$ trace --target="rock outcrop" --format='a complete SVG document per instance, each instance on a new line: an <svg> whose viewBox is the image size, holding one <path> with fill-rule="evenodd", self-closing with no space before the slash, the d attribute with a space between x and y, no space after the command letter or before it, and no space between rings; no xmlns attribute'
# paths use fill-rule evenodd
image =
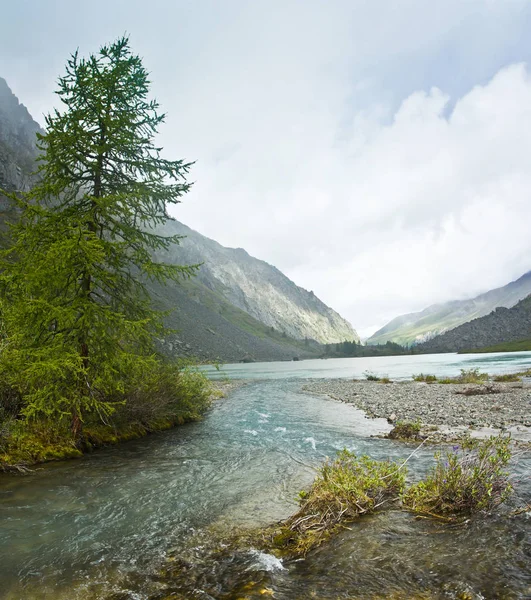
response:
<svg viewBox="0 0 531 600"><path fill-rule="evenodd" d="M32 179L31 175L36 169L35 159L37 154L35 145L37 132L41 131L39 124L35 122L24 105L19 103L18 99L12 92L4 79L0 78L0 188L10 191L26 189L31 183Z"/></svg>
<svg viewBox="0 0 531 600"><path fill-rule="evenodd" d="M292 338L300 340L311 339L323 344L345 341L359 341L359 337L351 325L336 312L323 303L314 293L298 286L272 265L251 256L243 249L227 248L176 221L166 223L165 230L166 235L181 235L186 236L182 244L173 248L164 258L170 262L181 264L191 264L202 263L197 279L209 289L223 297L227 302L245 312L263 324Z"/></svg>

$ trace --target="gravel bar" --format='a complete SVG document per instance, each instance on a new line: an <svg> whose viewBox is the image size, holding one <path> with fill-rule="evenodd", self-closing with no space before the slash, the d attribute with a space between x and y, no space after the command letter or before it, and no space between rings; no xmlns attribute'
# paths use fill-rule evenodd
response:
<svg viewBox="0 0 531 600"><path fill-rule="evenodd" d="M334 379L315 381L302 387L307 392L327 395L337 400L353 404L369 416L387 418L390 422L403 421L421 421L424 430L436 426L438 430L457 433L466 430L488 430L509 431L513 434L520 432L526 437L531 431L531 387L525 387L520 383L498 383L486 385L468 384L430 384L414 382L395 382L387 384L367 381ZM463 395L472 391L474 395ZM490 387L492 393L487 393Z"/></svg>

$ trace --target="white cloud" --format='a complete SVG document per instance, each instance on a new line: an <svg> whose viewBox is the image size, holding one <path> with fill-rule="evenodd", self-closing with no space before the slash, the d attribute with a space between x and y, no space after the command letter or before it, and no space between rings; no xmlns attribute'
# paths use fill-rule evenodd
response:
<svg viewBox="0 0 531 600"><path fill-rule="evenodd" d="M399 313L421 308L432 302L468 296L505 283L531 269L531 171L528 166L531 149L531 80L524 65L514 65L500 71L486 86L478 86L459 100L448 117L443 114L448 98L436 89L427 94L415 93L403 102L391 124L380 128L357 155L344 179L343 206L336 207L345 224L341 227L338 218L333 240L336 250L332 269L325 264L297 267L295 277L302 282L315 278L326 283L326 289L319 290L327 299L334 298L337 306L356 323L356 313L384 320ZM318 220L307 225L317 232ZM357 203L348 202L350 198L364 199Z"/></svg>
<svg viewBox="0 0 531 600"><path fill-rule="evenodd" d="M197 183L175 212L177 218L226 245L245 247L252 254L276 265L300 285L312 290L364 332L401 313L424 308L429 303L468 296L505 283L531 268L531 168L531 82L523 61L531 59L531 46L526 25L531 14L531 0L447 0L443 2L375 0L306 0L167 2L153 0L148 11L140 0L110 3L99 0L78 6L82 14L73 16L65 0L54 0L55 12L40 4L33 7L31 20L15 3L9 9L14 15L0 42L0 71L36 116L54 106L53 83L69 53L78 45L84 55L125 30L152 73L153 91L169 115L160 135L168 157L198 159L191 176Z"/></svg>
<svg viewBox="0 0 531 600"><path fill-rule="evenodd" d="M380 324L399 313L419 309L432 302L468 296L505 283L531 268L531 169L531 81L524 64L503 68L492 80L467 92L449 111L450 97L438 89L415 92L404 100L389 122L378 121L379 114L387 118L385 111L360 112L353 121L353 127L338 140L336 133L337 118L320 112L314 120L304 113L301 120L312 126L304 129L295 116L290 122L295 134L282 136L279 130L261 131L254 144L244 143L214 169L204 168L195 203L209 208L198 220L209 231L217 230L227 244L234 240L254 254L275 263L297 282L312 290L362 328ZM185 207L193 221L195 207Z"/></svg>

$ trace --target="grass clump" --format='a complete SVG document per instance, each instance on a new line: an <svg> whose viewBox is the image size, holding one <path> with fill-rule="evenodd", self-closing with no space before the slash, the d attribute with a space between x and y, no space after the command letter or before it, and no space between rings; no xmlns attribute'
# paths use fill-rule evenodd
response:
<svg viewBox="0 0 531 600"><path fill-rule="evenodd" d="M381 380L380 376L376 375L376 374L369 371L364 372L364 374L367 381L380 382Z"/></svg>
<svg viewBox="0 0 531 600"><path fill-rule="evenodd" d="M429 384L437 382L437 377L434 375L421 373L417 375L413 375L413 380L417 382L422 382L429 383Z"/></svg>
<svg viewBox="0 0 531 600"><path fill-rule="evenodd" d="M520 377L516 374L514 373L510 373L512 374L507 374L497 375L493 378L495 382L516 382L520 381Z"/></svg>
<svg viewBox="0 0 531 600"><path fill-rule="evenodd" d="M469 384L478 384L482 383L488 379L488 373L482 373L476 368L473 369L461 369L461 373L456 379L456 383Z"/></svg>
<svg viewBox="0 0 531 600"><path fill-rule="evenodd" d="M512 490L507 473L504 469L511 457L509 437L497 436L482 441L469 439L464 442L461 447L454 447L452 451L447 451L444 456L439 453L435 454L436 464L428 474L426 479L410 487L403 496L402 500L405 507L415 512L444 517L454 517L492 509L507 499Z"/></svg>
<svg viewBox="0 0 531 600"><path fill-rule="evenodd" d="M343 523L351 521L361 515L372 512L387 502L398 498L405 485L405 471L392 461L376 461L367 456L358 457L346 449L338 453L335 460L326 462L321 468L317 477L309 491L300 493L300 509L287 520L269 530L266 534L269 547L294 556L306 555L308 551L318 546L336 532Z"/></svg>
<svg viewBox="0 0 531 600"><path fill-rule="evenodd" d="M421 425L420 421L411 422L403 421L398 421L387 437L391 439L403 440L410 441L417 441L420 437Z"/></svg>
<svg viewBox="0 0 531 600"><path fill-rule="evenodd" d="M449 377L437 380L439 384L481 384L488 380L489 374L480 372L478 368L469 369L461 369L460 375L456 377Z"/></svg>

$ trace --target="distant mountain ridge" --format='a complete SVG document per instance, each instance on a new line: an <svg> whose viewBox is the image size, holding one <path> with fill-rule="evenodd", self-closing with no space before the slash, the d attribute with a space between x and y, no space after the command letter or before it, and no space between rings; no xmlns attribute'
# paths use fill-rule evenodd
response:
<svg viewBox="0 0 531 600"><path fill-rule="evenodd" d="M166 309L174 309L168 320L169 324L179 332L164 342L172 353L193 355L206 360L236 361L241 360L283 360L318 356L323 351L319 344L345 341L360 341L357 333L349 323L310 292L299 287L272 265L252 257L243 249L226 248L177 221L169 221L161 231L167 235L185 235L186 239L158 258L178 264L203 264L197 277L180 285L170 283L166 286L150 286L156 304ZM0 187L10 191L25 189L30 185L37 155L35 133L41 129L26 109L13 94L4 79L0 79ZM0 199L0 227L9 209L9 201Z"/></svg>
<svg viewBox="0 0 531 600"><path fill-rule="evenodd" d="M404 345L420 344L472 320L487 315L499 307L511 308L531 293L531 270L518 279L502 287L494 289L467 300L459 300L433 305L421 311L396 317L367 340L367 344L376 344L391 341Z"/></svg>
<svg viewBox="0 0 531 600"><path fill-rule="evenodd" d="M424 353L455 352L466 350L473 350L508 342L513 342L531 338L531 294L510 308L498 307L488 315L475 319L417 346L418 350Z"/></svg>

